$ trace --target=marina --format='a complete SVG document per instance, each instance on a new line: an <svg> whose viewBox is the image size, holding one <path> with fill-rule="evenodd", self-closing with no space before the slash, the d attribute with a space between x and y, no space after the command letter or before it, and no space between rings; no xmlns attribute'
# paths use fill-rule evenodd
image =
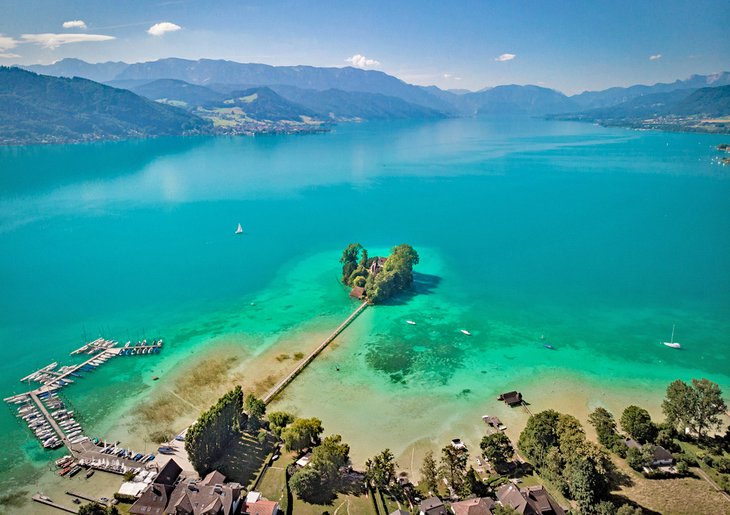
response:
<svg viewBox="0 0 730 515"><path fill-rule="evenodd" d="M121 474L132 471L139 473L145 471L148 464L156 457L151 453L140 453L119 446L119 442L108 443L97 438L92 439L86 435L74 413L59 395L61 389L81 378L114 357L134 355L158 354L163 345L163 340L143 340L133 344L129 341L121 348L116 341L99 338L73 351L71 355L87 354L91 356L81 363L59 367L57 362L51 363L22 378L22 382L29 384L34 382L39 384L37 388L3 399L16 409L16 415L34 434L44 448L55 449L65 446L71 454L55 461L61 476L73 477L84 467L88 469L87 479L96 469ZM40 502L44 499L33 499Z"/></svg>

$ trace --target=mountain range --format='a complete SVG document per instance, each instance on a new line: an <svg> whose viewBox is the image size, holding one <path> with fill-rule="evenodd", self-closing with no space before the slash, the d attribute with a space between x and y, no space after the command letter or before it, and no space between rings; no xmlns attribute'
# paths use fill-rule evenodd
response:
<svg viewBox="0 0 730 515"><path fill-rule="evenodd" d="M0 67L0 144L60 143L136 137L189 134L208 131L210 123L186 111L143 98L129 91L113 88L84 78L60 78L41 75L16 68Z"/></svg>
<svg viewBox="0 0 730 515"><path fill-rule="evenodd" d="M76 59L64 59L50 65L32 65L25 68L38 73L57 76L79 76L121 87L131 89L159 79L172 79L216 89L223 85L238 85L239 89L265 85L292 101L307 104L305 97L315 104L324 104L323 100L315 101L313 92L332 90L343 92L369 93L400 99L410 104L426 108L448 116L511 114L537 115L586 111L592 109L617 105L645 95L675 91L730 85L730 71L711 75L694 75L687 79L668 83L619 87L567 96L555 90L538 86L503 85L474 92L462 90L447 91L434 87L415 86L382 72L349 67L337 68L321 68L309 66L279 66L208 59L192 60L169 58L155 61L131 64L112 62L92 64ZM354 97L347 97L346 101L350 106L342 112L352 112ZM311 92L307 94L284 88L288 86ZM360 96L359 101L373 101L372 97ZM399 110L406 106L392 104ZM382 111L377 117L384 118Z"/></svg>
<svg viewBox="0 0 730 515"><path fill-rule="evenodd" d="M233 134L263 132L319 132L325 123L368 120L425 119L460 116L540 116L624 126L707 131L709 127L701 117L717 117L710 130L730 133L730 125L723 117L729 116L730 74L697 75L670 83L614 88L568 96L556 90L534 85L503 85L474 92L413 85L382 72L349 67L275 66L203 59L197 61L173 58L141 63L110 62L93 64L76 59L64 59L51 65L4 68L0 71L0 143L58 142L208 132ZM646 118L663 117L661 124L646 125ZM680 128L671 126L681 117Z"/></svg>

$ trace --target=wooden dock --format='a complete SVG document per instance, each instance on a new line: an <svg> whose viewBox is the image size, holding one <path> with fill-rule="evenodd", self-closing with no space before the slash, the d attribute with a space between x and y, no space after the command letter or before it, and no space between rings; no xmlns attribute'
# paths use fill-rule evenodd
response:
<svg viewBox="0 0 730 515"><path fill-rule="evenodd" d="M358 316L367 308L368 302L363 302L346 320L314 350L299 363L297 367L272 388L263 399L263 402L268 405L283 389L307 367L340 333Z"/></svg>
<svg viewBox="0 0 730 515"><path fill-rule="evenodd" d="M47 498L43 498L38 492L32 496L32 500L39 503L70 513L77 514L79 512L75 509L63 506L54 502Z"/></svg>

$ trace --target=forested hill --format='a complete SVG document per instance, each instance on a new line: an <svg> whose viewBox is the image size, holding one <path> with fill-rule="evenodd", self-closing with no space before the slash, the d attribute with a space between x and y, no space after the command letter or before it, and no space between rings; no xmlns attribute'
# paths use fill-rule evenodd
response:
<svg viewBox="0 0 730 515"><path fill-rule="evenodd" d="M63 78L40 75L17 68L0 67L0 144L60 143L170 135L180 135L208 130L210 123L183 110L151 101L126 90L117 89L82 78Z"/></svg>

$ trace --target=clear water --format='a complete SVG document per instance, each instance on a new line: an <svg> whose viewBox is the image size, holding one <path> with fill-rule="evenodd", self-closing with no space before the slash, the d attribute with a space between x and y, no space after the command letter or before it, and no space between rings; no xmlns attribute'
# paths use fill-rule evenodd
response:
<svg viewBox="0 0 730 515"><path fill-rule="evenodd" d="M610 130L585 124L519 119L493 121L465 119L423 123L342 125L326 135L170 139L68 146L0 148L0 342L0 392L3 397L24 389L18 378L51 361L67 362L69 351L99 334L120 340L163 335L169 344L161 356L114 360L66 391L88 427L104 431L117 423L110 414L154 389L149 371L169 372L212 340L234 334L255 353L276 344L276 337L312 320L318 328L334 327L353 306L337 282L340 250L354 240L376 251L406 241L422 252L416 295L367 311L346 334L341 347L315 364L280 402L317 415L317 405L307 395L317 388L331 389L333 399L323 408L326 428L356 435L345 414L369 416L382 399L418 399L422 407L448 402L481 403L507 385L569 376L607 392L631 388L661 390L671 379L706 376L730 389L730 170L713 162L720 136ZM46 468L49 457L7 408L0 411L0 481L7 487ZM406 448L410 436L399 431L398 408L379 413L397 451ZM368 408L367 399L334 395L359 386L377 392ZM674 323L682 351L664 348ZM247 232L242 238L232 235L239 221ZM333 380L331 368L336 361L342 370ZM544 350L540 334L557 350Z"/></svg>

